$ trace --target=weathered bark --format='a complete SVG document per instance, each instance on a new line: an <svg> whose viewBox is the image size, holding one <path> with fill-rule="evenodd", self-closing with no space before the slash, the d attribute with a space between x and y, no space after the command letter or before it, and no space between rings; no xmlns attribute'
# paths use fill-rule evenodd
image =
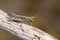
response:
<svg viewBox="0 0 60 40"><path fill-rule="evenodd" d="M43 31L36 28L32 26L22 23L22 26L21 23L19 23L12 21L7 21L11 19L8 19L11 17L9 16L8 15L8 14L0 10L0 28L1 28L11 33L12 34L17 36L25 40L57 40L57 39L48 34Z"/></svg>

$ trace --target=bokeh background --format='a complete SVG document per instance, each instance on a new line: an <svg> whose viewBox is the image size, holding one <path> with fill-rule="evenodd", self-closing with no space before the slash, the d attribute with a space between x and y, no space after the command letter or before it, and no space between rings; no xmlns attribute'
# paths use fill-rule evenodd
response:
<svg viewBox="0 0 60 40"><path fill-rule="evenodd" d="M3 11L8 13L9 14L15 13L19 15L32 16L36 17L35 18L35 20L36 21L32 22L32 26L36 27L50 34L60 40L60 0L0 0L0 9L3 10ZM21 39L13 35L8 32L1 29L0 30L0 40L21 40Z"/></svg>

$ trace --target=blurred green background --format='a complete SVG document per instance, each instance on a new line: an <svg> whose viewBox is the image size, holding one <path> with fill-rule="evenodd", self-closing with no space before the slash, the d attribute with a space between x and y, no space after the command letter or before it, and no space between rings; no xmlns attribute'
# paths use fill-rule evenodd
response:
<svg viewBox="0 0 60 40"><path fill-rule="evenodd" d="M36 17L35 18L35 20L36 21L32 22L32 26L34 26L50 34L58 39L60 39L60 0L0 0L0 9L8 13L9 14L15 13L19 15L32 16ZM21 39L11 34L6 31L2 30L0 30L0 40L19 40Z"/></svg>

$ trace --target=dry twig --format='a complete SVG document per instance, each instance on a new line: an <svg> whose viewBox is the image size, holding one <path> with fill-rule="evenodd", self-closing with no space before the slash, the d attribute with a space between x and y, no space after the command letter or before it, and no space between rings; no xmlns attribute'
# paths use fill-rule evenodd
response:
<svg viewBox="0 0 60 40"><path fill-rule="evenodd" d="M21 23L19 23L12 21L7 21L11 19L8 19L11 17L9 16L8 15L8 14L0 10L0 27L5 30L11 33L12 34L17 36L25 40L57 40L57 39L50 35L41 30L31 26L26 24L22 23L22 26ZM20 25L21 25L21 26L20 27Z"/></svg>

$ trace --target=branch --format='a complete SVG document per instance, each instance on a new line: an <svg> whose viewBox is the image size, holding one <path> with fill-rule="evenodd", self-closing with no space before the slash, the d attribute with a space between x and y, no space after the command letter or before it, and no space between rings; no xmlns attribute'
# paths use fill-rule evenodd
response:
<svg viewBox="0 0 60 40"><path fill-rule="evenodd" d="M0 28L1 28L9 32L14 35L16 35L16 36L21 38L25 40L57 40L57 39L50 35L41 30L29 25L22 23L22 26L21 23L14 22L12 21L7 21L11 19L9 19L10 15L9 17L8 14L0 10Z"/></svg>

